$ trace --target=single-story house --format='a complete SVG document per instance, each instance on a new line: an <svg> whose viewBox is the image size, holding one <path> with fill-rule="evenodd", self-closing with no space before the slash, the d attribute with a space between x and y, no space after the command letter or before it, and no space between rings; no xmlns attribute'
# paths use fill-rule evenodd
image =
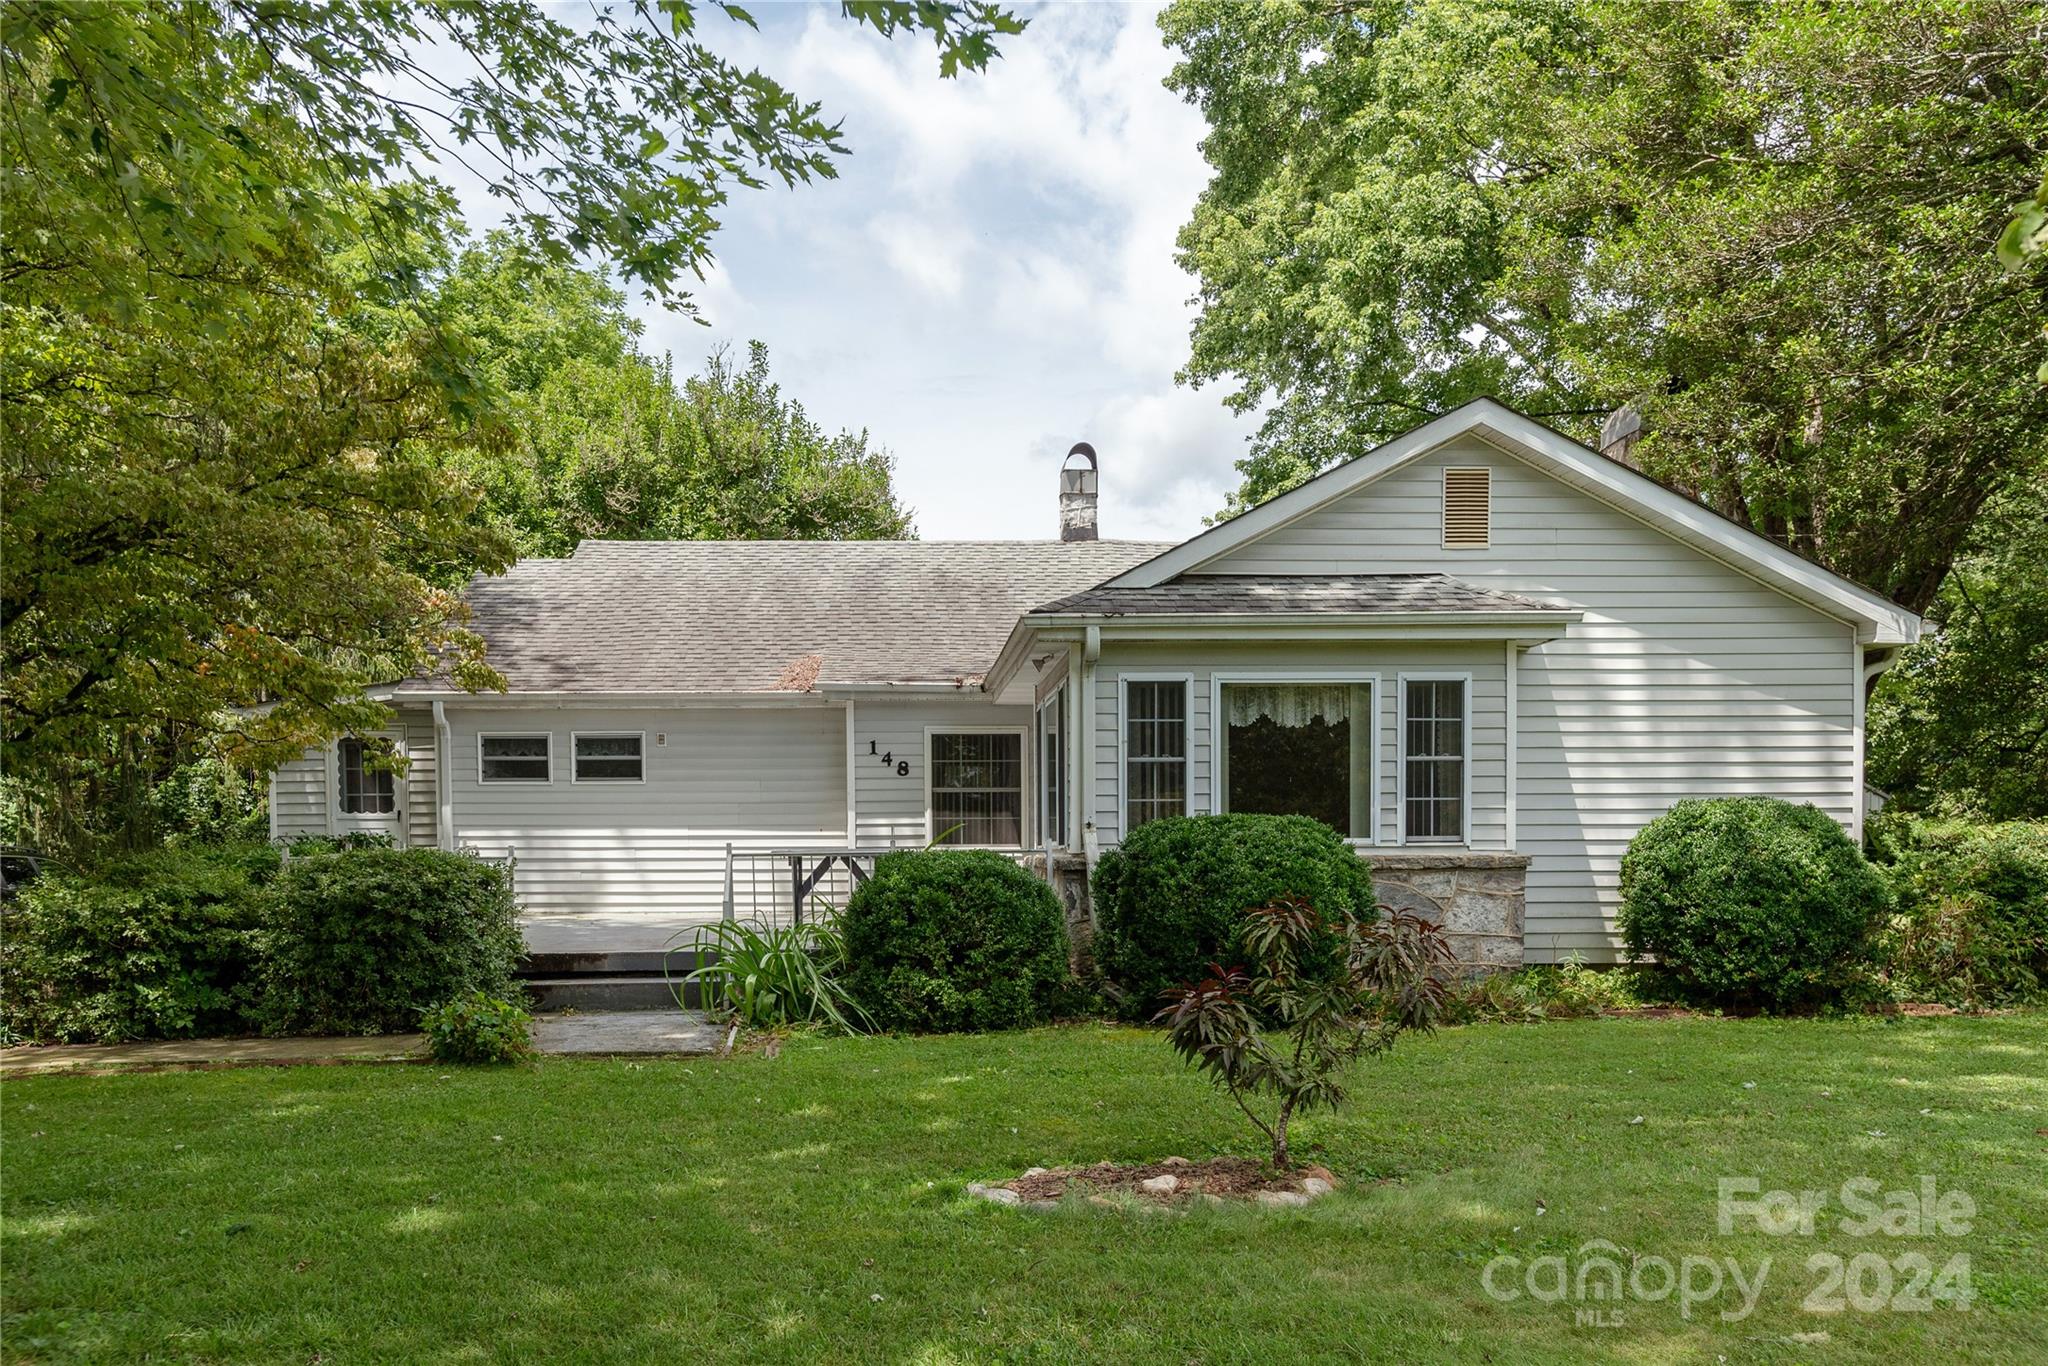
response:
<svg viewBox="0 0 2048 1366"><path fill-rule="evenodd" d="M473 585L468 600L508 691L477 695L422 677L377 690L397 716L388 736L349 738L280 769L271 788L274 835L379 830L401 842L515 857L518 892L535 926L675 927L791 898L789 857L947 842L1011 849L1053 877L1083 920L1086 870L1138 824L1167 815L1238 810L1312 813L1338 827L1375 867L1383 899L1441 912L1475 962L1614 958L1618 863L1633 834L1684 796L1758 792L1814 804L1858 834L1864 814L1864 702L1870 681L1921 629L1914 614L1599 453L1493 401L1472 402L1178 545L1095 539L1095 453L1062 472L1060 539L1040 542L585 542L567 559L531 559ZM365 761L384 743L409 761L398 778Z"/></svg>

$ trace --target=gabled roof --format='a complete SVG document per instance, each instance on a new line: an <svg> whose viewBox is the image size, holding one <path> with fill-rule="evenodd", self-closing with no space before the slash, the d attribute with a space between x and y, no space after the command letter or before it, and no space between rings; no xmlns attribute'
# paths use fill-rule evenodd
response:
<svg viewBox="0 0 2048 1366"><path fill-rule="evenodd" d="M1170 547L1154 542L749 541L585 542L567 559L523 559L503 575L475 579L466 593L475 627L488 641L488 661L506 677L512 693L667 694L798 693L837 684L928 683L975 685L990 667L1020 615L1034 605L1090 587ZM416 679L395 686L391 695L448 693L446 680Z"/></svg>
<svg viewBox="0 0 2048 1366"><path fill-rule="evenodd" d="M1106 616L1191 614L1240 616L1267 613L1294 615L1327 614L1568 614L1576 619L1578 612L1526 597L1483 587L1440 573L1314 576L1188 575L1151 587L1095 587L1036 608L1026 619L1044 616Z"/></svg>
<svg viewBox="0 0 2048 1366"><path fill-rule="evenodd" d="M1491 399L1477 399L1245 512L1115 577L1106 588L1149 588L1202 569L1226 553L1257 540L1466 434L1474 435L1547 474L1815 609L1857 625L1860 640L1879 645L1911 643L1919 635L1920 618L1906 609L1719 515L1700 503Z"/></svg>

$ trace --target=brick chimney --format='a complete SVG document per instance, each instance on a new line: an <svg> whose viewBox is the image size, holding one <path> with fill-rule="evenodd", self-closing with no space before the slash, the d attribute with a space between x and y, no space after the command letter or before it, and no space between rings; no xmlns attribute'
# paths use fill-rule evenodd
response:
<svg viewBox="0 0 2048 1366"><path fill-rule="evenodd" d="M1099 467L1094 449L1087 442L1077 442L1068 453L1060 475L1060 538L1063 542L1092 541L1098 538L1097 516ZM1085 457L1086 468L1068 468L1076 455Z"/></svg>

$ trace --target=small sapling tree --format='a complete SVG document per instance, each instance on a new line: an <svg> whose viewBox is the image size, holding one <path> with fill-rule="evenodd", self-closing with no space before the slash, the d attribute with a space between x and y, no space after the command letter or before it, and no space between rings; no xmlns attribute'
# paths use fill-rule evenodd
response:
<svg viewBox="0 0 2048 1366"><path fill-rule="evenodd" d="M1360 1057L1386 1052L1403 1030L1431 1030L1446 1005L1452 956L1438 928L1424 918L1386 908L1370 923L1346 915L1342 923L1340 953L1327 953L1333 928L1305 901L1286 899L1247 911L1238 945L1244 966L1212 965L1207 979L1166 991L1167 1006L1157 1014L1175 1051L1226 1091L1247 1117L1271 1142L1274 1166L1289 1168L1288 1126L1297 1112L1319 1108L1335 1110L1345 1099L1343 1071ZM1270 1124L1253 1105L1260 1097L1278 1101Z"/></svg>

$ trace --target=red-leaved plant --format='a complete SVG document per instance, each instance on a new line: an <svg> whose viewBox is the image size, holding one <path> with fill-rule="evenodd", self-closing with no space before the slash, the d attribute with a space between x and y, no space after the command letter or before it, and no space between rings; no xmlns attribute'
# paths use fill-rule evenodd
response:
<svg viewBox="0 0 2048 1366"><path fill-rule="evenodd" d="M1403 1030L1431 1031L1447 1004L1453 958L1439 929L1427 919L1381 906L1379 917L1365 924L1347 916L1340 928L1327 925L1305 901L1284 899L1248 911L1239 942L1243 966L1212 965L1207 979L1164 992L1168 1005L1157 1014L1175 1051L1225 1089L1246 1116L1271 1141L1274 1166L1291 1166L1287 1131L1296 1112L1319 1108L1335 1110L1346 1098L1341 1075L1359 1057L1387 1052ZM1277 1115L1270 1124L1252 1106L1258 1097L1278 1099ZM1333 927L1341 934L1341 952L1334 959L1326 950Z"/></svg>

